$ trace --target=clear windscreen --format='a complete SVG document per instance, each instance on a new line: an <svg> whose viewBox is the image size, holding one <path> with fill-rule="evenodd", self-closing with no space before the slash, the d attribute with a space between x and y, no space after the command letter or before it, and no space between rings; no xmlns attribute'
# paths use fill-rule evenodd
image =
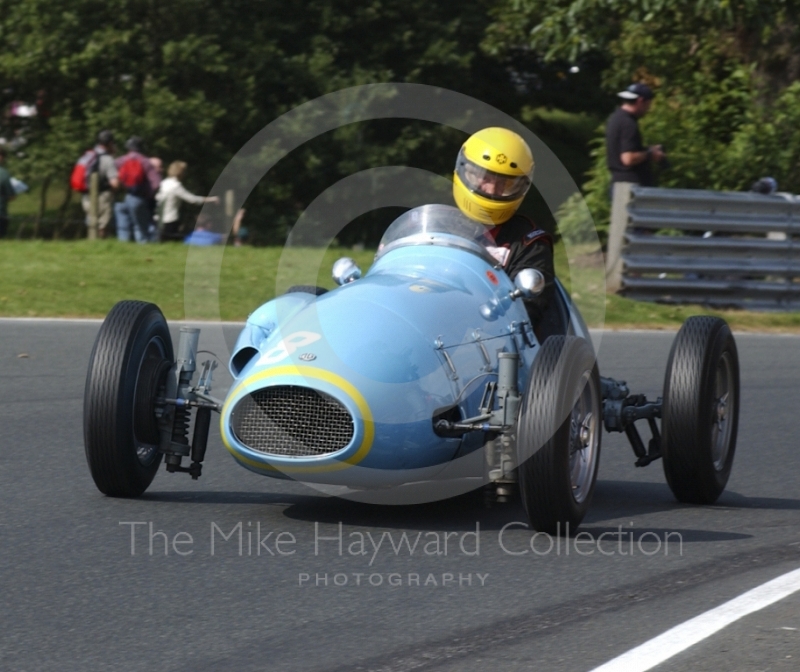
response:
<svg viewBox="0 0 800 672"><path fill-rule="evenodd" d="M456 207L438 204L432 204L415 208L403 214L390 225L384 234L379 244L376 260L391 249L407 246L422 245L436 245L448 247L456 247L472 251L495 263L488 249L495 244L488 235L486 226L468 218Z"/></svg>

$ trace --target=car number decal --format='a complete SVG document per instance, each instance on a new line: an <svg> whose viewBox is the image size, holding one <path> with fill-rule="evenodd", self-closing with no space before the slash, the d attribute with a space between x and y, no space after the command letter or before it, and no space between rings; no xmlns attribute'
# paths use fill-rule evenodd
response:
<svg viewBox="0 0 800 672"><path fill-rule="evenodd" d="M309 345L321 339L321 335L314 332L301 331L291 334L282 340L274 347L262 355L258 360L257 365L273 364L281 361L293 353L299 348Z"/></svg>

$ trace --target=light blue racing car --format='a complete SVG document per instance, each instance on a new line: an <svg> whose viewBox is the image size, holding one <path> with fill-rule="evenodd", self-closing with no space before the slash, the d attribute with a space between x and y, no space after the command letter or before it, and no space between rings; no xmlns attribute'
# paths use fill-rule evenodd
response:
<svg viewBox="0 0 800 672"><path fill-rule="evenodd" d="M624 382L600 377L591 339L580 315L560 283L547 310L548 334L530 320L523 301L542 290L545 280L537 270L523 269L512 282L492 256L485 228L449 206L429 205L407 211L386 230L373 264L364 277L351 259L340 259L332 269L338 288L297 287L258 308L249 318L236 343L229 365L234 381L224 401L211 396L212 360L197 366L199 329L181 328L176 355L163 314L154 304L126 300L113 307L100 329L89 363L84 406L85 448L91 473L99 490L109 496L135 497L147 490L163 457L168 471L200 476L213 412L219 412L222 441L236 462L265 477L297 479L329 492L367 501L397 503L437 499L480 487L501 501L518 489L533 528L550 533L577 528L589 508L597 476L602 430L626 432L640 467L662 457L666 480L679 501L709 503L717 499L727 483L734 455L739 409L739 367L735 341L725 321L709 317L691 317L678 332L667 365L663 397L654 401L630 393ZM653 436L646 447L635 423L645 419Z"/></svg>

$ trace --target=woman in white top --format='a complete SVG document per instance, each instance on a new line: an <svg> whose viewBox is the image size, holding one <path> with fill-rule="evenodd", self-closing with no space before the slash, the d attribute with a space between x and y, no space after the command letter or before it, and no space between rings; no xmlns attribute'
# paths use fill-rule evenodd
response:
<svg viewBox="0 0 800 672"><path fill-rule="evenodd" d="M162 240L179 240L183 238L178 232L180 202L185 201L192 204L219 203L219 197L205 197L192 194L182 185L181 181L186 171L187 165L184 161L174 161L169 165L167 178L162 180L156 196L157 207L161 212L159 225Z"/></svg>

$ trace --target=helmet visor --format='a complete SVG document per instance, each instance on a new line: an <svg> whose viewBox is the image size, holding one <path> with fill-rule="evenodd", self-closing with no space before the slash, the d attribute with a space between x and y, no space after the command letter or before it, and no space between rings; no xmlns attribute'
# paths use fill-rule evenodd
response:
<svg viewBox="0 0 800 672"><path fill-rule="evenodd" d="M464 184L470 191L488 199L498 201L514 201L524 196L530 186L530 180L528 176L513 176L505 175L491 171L476 164L466 157L463 148L459 153L456 165L456 173Z"/></svg>

